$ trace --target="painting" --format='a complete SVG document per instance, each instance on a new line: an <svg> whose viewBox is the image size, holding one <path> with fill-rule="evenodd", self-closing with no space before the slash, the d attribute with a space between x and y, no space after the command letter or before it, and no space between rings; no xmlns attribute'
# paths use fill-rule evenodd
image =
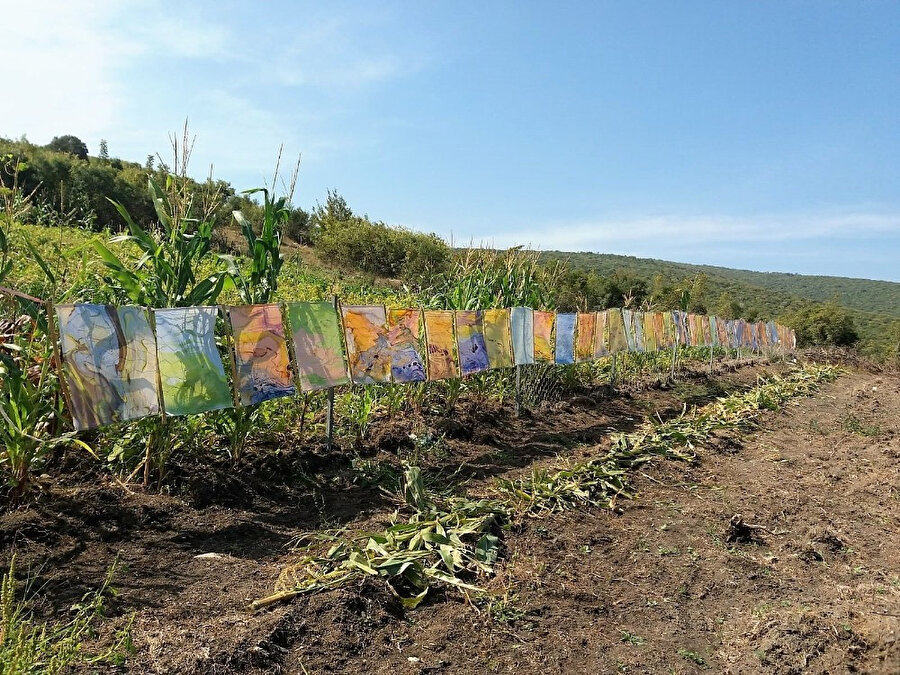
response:
<svg viewBox="0 0 900 675"><path fill-rule="evenodd" d="M594 350L596 323L596 313L578 313L576 323L577 327L575 347L575 358L576 362L585 362L593 360L594 356Z"/></svg>
<svg viewBox="0 0 900 675"><path fill-rule="evenodd" d="M556 319L556 312L548 311L536 311L534 313L533 326L534 358L535 362L554 363L554 345L553 332Z"/></svg>
<svg viewBox="0 0 900 675"><path fill-rule="evenodd" d="M479 310L458 310L455 317L459 360L461 375L470 375L486 370L490 368L484 334L483 313Z"/></svg>
<svg viewBox="0 0 900 675"><path fill-rule="evenodd" d="M609 355L607 329L608 311L596 312L595 336L594 343L594 358L599 359Z"/></svg>
<svg viewBox="0 0 900 675"><path fill-rule="evenodd" d="M557 313L556 322L555 363L560 364L571 364L575 362L575 354L574 354L577 314L571 313Z"/></svg>
<svg viewBox="0 0 900 675"><path fill-rule="evenodd" d="M654 321L654 313L650 312L645 312L642 316L642 324L643 346L646 352L654 352L658 350L657 341L657 336Z"/></svg>
<svg viewBox="0 0 900 675"><path fill-rule="evenodd" d="M675 310L671 312L675 330L675 337L678 345L689 345L689 337L687 333L687 325L685 313L678 310Z"/></svg>
<svg viewBox="0 0 900 675"><path fill-rule="evenodd" d="M294 360L299 384L301 391L312 391L345 385L350 382L347 371L347 364L344 353L341 325L333 302L294 302L286 304L287 316L291 332Z"/></svg>
<svg viewBox="0 0 900 675"><path fill-rule="evenodd" d="M527 365L535 363L534 311L530 308L524 307L513 307L510 315L511 333L515 365Z"/></svg>
<svg viewBox="0 0 900 675"><path fill-rule="evenodd" d="M117 422L160 413L157 379L157 360L155 339L145 310L137 307L113 308L107 304L57 305L55 309L59 327L63 376L67 389L69 406L76 431L90 429Z"/></svg>
<svg viewBox="0 0 900 675"><path fill-rule="evenodd" d="M424 319L426 338L428 379L433 380L453 378L458 377L458 369L456 355L456 342L454 334L454 312L445 310L425 310Z"/></svg>
<svg viewBox="0 0 900 675"><path fill-rule="evenodd" d="M710 345L715 346L719 346L718 333L718 319L714 316L708 317L709 325L710 341Z"/></svg>
<svg viewBox="0 0 900 675"><path fill-rule="evenodd" d="M381 304L367 306L342 306L341 311L345 336L350 375L354 384L386 383L391 381L390 360L390 353L387 335L387 320L385 307Z"/></svg>
<svg viewBox="0 0 900 675"><path fill-rule="evenodd" d="M640 312L631 312L631 320L634 351L641 352L645 352L643 330L643 314Z"/></svg>
<svg viewBox="0 0 900 675"><path fill-rule="evenodd" d="M662 312L663 332L664 337L662 346L666 349L672 349L676 342L677 336L677 331L672 312Z"/></svg>
<svg viewBox="0 0 900 675"><path fill-rule="evenodd" d="M718 345L728 347L730 344L727 331L727 320L717 318L716 323L717 337Z"/></svg>
<svg viewBox="0 0 900 675"><path fill-rule="evenodd" d="M513 366L513 359L510 322L510 309L488 309L483 311L484 336L490 368L509 368Z"/></svg>
<svg viewBox="0 0 900 675"><path fill-rule="evenodd" d="M232 328L236 378L235 386L238 392L240 404L245 406L258 404L264 401L295 394L280 307L276 304L261 304L257 305L229 307L226 312Z"/></svg>
<svg viewBox="0 0 900 675"><path fill-rule="evenodd" d="M712 330L711 317L702 314L699 318L703 342L703 346L712 346Z"/></svg>
<svg viewBox="0 0 900 675"><path fill-rule="evenodd" d="M157 345L157 353L163 406L167 415L176 416L192 414L232 407L234 402L221 357L216 346L214 333L217 314L216 307L190 307L154 310Z"/></svg>
<svg viewBox="0 0 900 675"><path fill-rule="evenodd" d="M423 354L421 331L422 321L422 311L418 309L389 309L387 316L387 323L388 331L387 335L390 367L392 380L398 383L422 382L427 379Z"/></svg>
<svg viewBox="0 0 900 675"><path fill-rule="evenodd" d="M628 350L628 344L627 335L624 322L623 310L617 309L608 309L607 314L608 350L610 354L614 354Z"/></svg>
<svg viewBox="0 0 900 675"><path fill-rule="evenodd" d="M634 352L637 350L634 338L633 323L633 313L631 310L621 309L622 315L625 339L627 346L627 351Z"/></svg>

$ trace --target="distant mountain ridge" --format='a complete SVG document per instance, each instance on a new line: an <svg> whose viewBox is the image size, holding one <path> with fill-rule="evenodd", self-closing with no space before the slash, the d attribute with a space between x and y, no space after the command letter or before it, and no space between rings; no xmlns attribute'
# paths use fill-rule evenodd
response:
<svg viewBox="0 0 900 675"><path fill-rule="evenodd" d="M740 302L747 316L778 317L813 303L834 301L848 310L853 318L860 336L862 351L875 354L891 350L893 335L900 320L900 283L831 276L760 272L708 265L701 265L619 255L583 252L543 251L540 256L546 261L563 260L572 267L606 276L622 269L649 281L658 275L671 282L705 273L708 279L707 301L713 313L717 300L724 293Z"/></svg>
<svg viewBox="0 0 900 675"><path fill-rule="evenodd" d="M716 288L723 282L734 282L772 291L786 301L793 297L822 302L835 299L843 306L859 311L900 317L900 283L886 281L830 276L772 272L761 272L708 265L702 265L610 254L579 252L547 251L541 253L548 259L568 260L573 267L609 274L618 269L629 269L643 276L662 274L667 277L685 277L702 272L707 274Z"/></svg>

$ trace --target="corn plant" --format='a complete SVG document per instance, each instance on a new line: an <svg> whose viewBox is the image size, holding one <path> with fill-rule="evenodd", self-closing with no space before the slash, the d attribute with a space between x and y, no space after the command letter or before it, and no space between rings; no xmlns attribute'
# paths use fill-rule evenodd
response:
<svg viewBox="0 0 900 675"><path fill-rule="evenodd" d="M412 514L400 521L398 513L390 526L381 532L352 535L313 535L304 539L307 543L299 548L300 559L282 571L274 594L253 603L251 608L260 609L279 601L341 585L355 578L370 577L384 579L406 608L414 608L420 604L433 586L447 586L478 593L481 589L474 583L478 577L491 574L500 552L499 527L508 520L509 512L503 504L492 500L456 498L441 499L426 490L421 472L417 467L408 467L404 473L403 488L404 508Z"/></svg>
<svg viewBox="0 0 900 675"><path fill-rule="evenodd" d="M107 282L125 299L133 304L157 308L203 305L214 303L225 287L230 278L225 270L216 271L211 275L198 281L196 273L201 262L210 251L213 223L211 219L195 217L193 195L180 203L175 197L177 177L170 175L167 179L165 192L152 177L148 179L148 189L159 220L159 231L148 232L133 220L123 205L112 202L126 224L129 233L114 237L112 241L126 241L135 244L142 256L134 263L115 254L99 240L93 240L93 246L107 269Z"/></svg>
<svg viewBox="0 0 900 675"><path fill-rule="evenodd" d="M27 491L34 468L41 464L51 449L65 442L71 442L93 453L88 445L72 437L71 433L59 433L62 416L62 402L49 339L40 326L46 327L46 320L40 321L27 315L21 315L17 319L0 321L0 419L0 463L15 497Z"/></svg>
<svg viewBox="0 0 900 675"><path fill-rule="evenodd" d="M127 233L116 237L112 241L125 241L134 244L142 255L136 260L117 255L99 240L91 242L106 268L106 282L120 298L133 304L155 308L214 304L223 291L232 281L226 270L218 270L199 280L197 273L210 251L216 195L197 195L188 188L187 167L191 147L185 130L185 138L181 147L174 139L175 172L167 175L164 190L152 177L148 177L148 189L159 221L157 230L147 231L134 221L123 205L110 200L127 225ZM162 427L151 431L144 461L144 483L149 484L151 466L155 464L161 477L165 470L165 460L171 447L168 426L164 418L152 423Z"/></svg>
<svg viewBox="0 0 900 675"><path fill-rule="evenodd" d="M362 448L365 439L379 403L379 397L375 386L365 386L349 389L339 401L342 412L342 416L350 428L354 441L354 446L358 449Z"/></svg>
<svg viewBox="0 0 900 675"><path fill-rule="evenodd" d="M0 155L0 203L3 209L3 217L0 223L0 283L2 283L12 270L13 262L9 238L12 225L26 214L30 208L37 187L29 194L24 193L19 182L20 173L28 167L20 158L10 153Z"/></svg>
<svg viewBox="0 0 900 675"><path fill-rule="evenodd" d="M555 288L566 268L558 262L548 266L540 264L538 253L518 247L503 251L479 248L470 248L456 258L448 271L439 277L431 289L424 294L429 307L449 309L479 309L483 308L521 306L551 308L555 306Z"/></svg>

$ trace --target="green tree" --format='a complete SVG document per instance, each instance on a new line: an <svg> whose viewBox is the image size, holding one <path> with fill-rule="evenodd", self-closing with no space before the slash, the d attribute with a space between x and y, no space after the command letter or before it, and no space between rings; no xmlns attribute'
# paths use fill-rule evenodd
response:
<svg viewBox="0 0 900 675"><path fill-rule="evenodd" d="M852 346L858 342L859 336L853 319L847 309L839 305L834 299L826 303L818 303L790 313L784 317L783 323L795 330L799 346L834 345L839 346Z"/></svg>
<svg viewBox="0 0 900 675"><path fill-rule="evenodd" d="M68 153L82 160L88 160L88 149L85 143L77 137L73 135L65 135L54 137L45 147L50 150Z"/></svg>
<svg viewBox="0 0 900 675"><path fill-rule="evenodd" d="M742 317L742 308L740 303L731 296L727 291L722 291L713 307L713 313L718 317L726 319L733 319Z"/></svg>

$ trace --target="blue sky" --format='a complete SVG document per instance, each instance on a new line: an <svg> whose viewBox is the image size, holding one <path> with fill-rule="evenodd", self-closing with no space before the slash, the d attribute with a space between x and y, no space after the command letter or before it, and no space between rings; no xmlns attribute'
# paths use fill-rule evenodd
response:
<svg viewBox="0 0 900 675"><path fill-rule="evenodd" d="M457 243L526 244L545 249L587 250L765 270L867 277L900 281L900 1L555 2L381 2L377 3L74 1L25 3L1 0L6 58L0 60L0 135L45 143L56 134L75 133L96 153L100 138L107 138L111 154L140 161L149 153L168 155L168 134L188 119L197 139L191 169L200 177L209 171L244 190L269 180L280 143L288 157L303 154L296 204L309 207L335 187L356 211L391 224L439 233Z"/></svg>

